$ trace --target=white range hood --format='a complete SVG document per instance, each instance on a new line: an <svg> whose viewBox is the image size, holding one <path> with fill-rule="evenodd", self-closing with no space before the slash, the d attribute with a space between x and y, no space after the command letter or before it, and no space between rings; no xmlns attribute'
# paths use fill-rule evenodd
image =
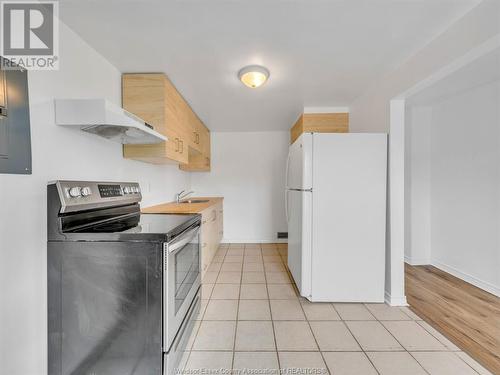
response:
<svg viewBox="0 0 500 375"><path fill-rule="evenodd" d="M62 126L73 126L87 132L92 133L123 144L152 144L167 141L168 138L157 132L148 124L138 117L128 112L122 108L104 99L55 99L55 116L56 124Z"/></svg>

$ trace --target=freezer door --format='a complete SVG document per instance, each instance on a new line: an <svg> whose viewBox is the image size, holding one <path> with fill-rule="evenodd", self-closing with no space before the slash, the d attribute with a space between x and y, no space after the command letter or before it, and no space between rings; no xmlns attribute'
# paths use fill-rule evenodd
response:
<svg viewBox="0 0 500 375"><path fill-rule="evenodd" d="M308 192L289 190L287 194L288 220L288 267L291 273L299 291L302 296L309 297L311 290L311 251L312 197L313 192Z"/></svg>
<svg viewBox="0 0 500 375"><path fill-rule="evenodd" d="M292 189L307 190L312 188L312 149L313 135L310 133L304 133L289 147L289 151L286 174L287 178L287 188Z"/></svg>

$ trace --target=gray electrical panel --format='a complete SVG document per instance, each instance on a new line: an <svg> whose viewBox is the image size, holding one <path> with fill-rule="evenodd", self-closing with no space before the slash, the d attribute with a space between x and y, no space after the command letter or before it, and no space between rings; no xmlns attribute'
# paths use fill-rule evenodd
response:
<svg viewBox="0 0 500 375"><path fill-rule="evenodd" d="M14 70L2 70L3 62L0 65L0 173L11 174L32 174L31 148L29 104L27 71L22 69Z"/></svg>

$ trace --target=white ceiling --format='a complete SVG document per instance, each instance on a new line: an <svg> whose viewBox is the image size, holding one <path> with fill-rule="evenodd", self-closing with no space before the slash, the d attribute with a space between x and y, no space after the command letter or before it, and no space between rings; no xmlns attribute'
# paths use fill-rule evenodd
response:
<svg viewBox="0 0 500 375"><path fill-rule="evenodd" d="M148 0L66 0L60 2L60 15L63 21L78 33L122 72L165 72L209 128L216 131L252 131L285 130L291 126L303 107L347 106L378 78L398 65L474 6L480 0L291 0L287 1L269 0L186 0L182 1ZM267 84L256 90L246 88L237 79L238 69L249 64L262 64L270 70L271 76Z"/></svg>
<svg viewBox="0 0 500 375"><path fill-rule="evenodd" d="M492 51L484 55L425 89L410 97L407 102L409 105L422 106L430 106L457 94L491 82L500 81L500 48L497 48Z"/></svg>

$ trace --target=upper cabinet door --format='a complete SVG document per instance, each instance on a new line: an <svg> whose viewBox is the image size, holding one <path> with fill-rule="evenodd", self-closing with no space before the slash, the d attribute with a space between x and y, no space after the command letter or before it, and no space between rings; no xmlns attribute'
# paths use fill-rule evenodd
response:
<svg viewBox="0 0 500 375"><path fill-rule="evenodd" d="M157 131L164 135L168 136L167 131L167 126L165 112L165 91L163 79L163 75L159 74L123 74L122 79L122 104L123 108L143 119Z"/></svg>
<svg viewBox="0 0 500 375"><path fill-rule="evenodd" d="M200 122L200 129L198 139L199 146L200 151L196 151L191 148L189 150L189 160L188 164L184 164L179 166L179 168L186 171L201 172L209 172L211 169L211 155L210 134L209 130Z"/></svg>

